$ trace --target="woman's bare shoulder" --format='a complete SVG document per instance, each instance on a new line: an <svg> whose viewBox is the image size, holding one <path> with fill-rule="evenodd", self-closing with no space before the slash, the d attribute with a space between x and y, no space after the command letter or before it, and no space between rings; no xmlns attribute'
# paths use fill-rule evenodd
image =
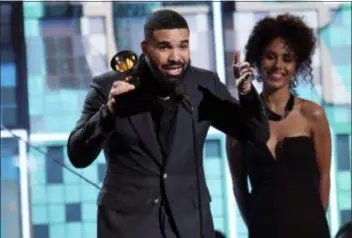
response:
<svg viewBox="0 0 352 238"><path fill-rule="evenodd" d="M297 98L298 103L300 106L300 113L309 121L314 122L318 120L318 121L325 118L325 112L323 107L317 103L312 101L300 98Z"/></svg>

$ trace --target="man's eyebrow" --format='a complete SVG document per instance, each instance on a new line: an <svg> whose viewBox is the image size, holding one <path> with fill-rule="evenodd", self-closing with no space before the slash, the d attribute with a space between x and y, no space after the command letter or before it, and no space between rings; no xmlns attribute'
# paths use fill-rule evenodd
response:
<svg viewBox="0 0 352 238"><path fill-rule="evenodd" d="M172 43L168 41L161 41L156 44L161 45L169 45Z"/></svg>
<svg viewBox="0 0 352 238"><path fill-rule="evenodd" d="M172 45L171 42L167 41L161 41L156 44L159 46L167 46ZM188 40L183 40L179 43L182 44L189 44L189 40L187 39Z"/></svg>

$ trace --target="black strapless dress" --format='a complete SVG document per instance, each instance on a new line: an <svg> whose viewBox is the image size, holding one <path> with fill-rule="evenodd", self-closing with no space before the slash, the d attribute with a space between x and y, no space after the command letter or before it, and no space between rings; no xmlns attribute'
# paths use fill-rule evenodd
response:
<svg viewBox="0 0 352 238"><path fill-rule="evenodd" d="M250 205L249 238L329 238L330 234L324 210L320 199L318 182L319 178L317 168L315 151L313 142L310 137L302 136L285 138L277 147L276 161L266 145L259 146L255 146L247 144L243 146L243 157L248 175L251 181L252 189L250 196Z"/></svg>

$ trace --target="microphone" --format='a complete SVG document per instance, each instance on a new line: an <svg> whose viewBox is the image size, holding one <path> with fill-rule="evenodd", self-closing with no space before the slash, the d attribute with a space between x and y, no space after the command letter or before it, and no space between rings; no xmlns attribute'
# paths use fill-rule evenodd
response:
<svg viewBox="0 0 352 238"><path fill-rule="evenodd" d="M176 85L174 89L174 96L176 100L182 102L187 110L191 113L193 113L193 107L184 89L181 85Z"/></svg>
<svg viewBox="0 0 352 238"><path fill-rule="evenodd" d="M181 101L185 99L186 97L186 93L184 89L181 85L176 85L174 91L175 98L180 100Z"/></svg>

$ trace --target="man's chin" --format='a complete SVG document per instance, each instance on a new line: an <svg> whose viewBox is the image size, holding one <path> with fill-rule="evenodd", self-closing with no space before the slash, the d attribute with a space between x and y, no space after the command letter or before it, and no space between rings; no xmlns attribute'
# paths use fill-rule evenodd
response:
<svg viewBox="0 0 352 238"><path fill-rule="evenodd" d="M182 76L182 74L176 74L178 75L170 74L165 74L167 79L170 81L178 81Z"/></svg>

